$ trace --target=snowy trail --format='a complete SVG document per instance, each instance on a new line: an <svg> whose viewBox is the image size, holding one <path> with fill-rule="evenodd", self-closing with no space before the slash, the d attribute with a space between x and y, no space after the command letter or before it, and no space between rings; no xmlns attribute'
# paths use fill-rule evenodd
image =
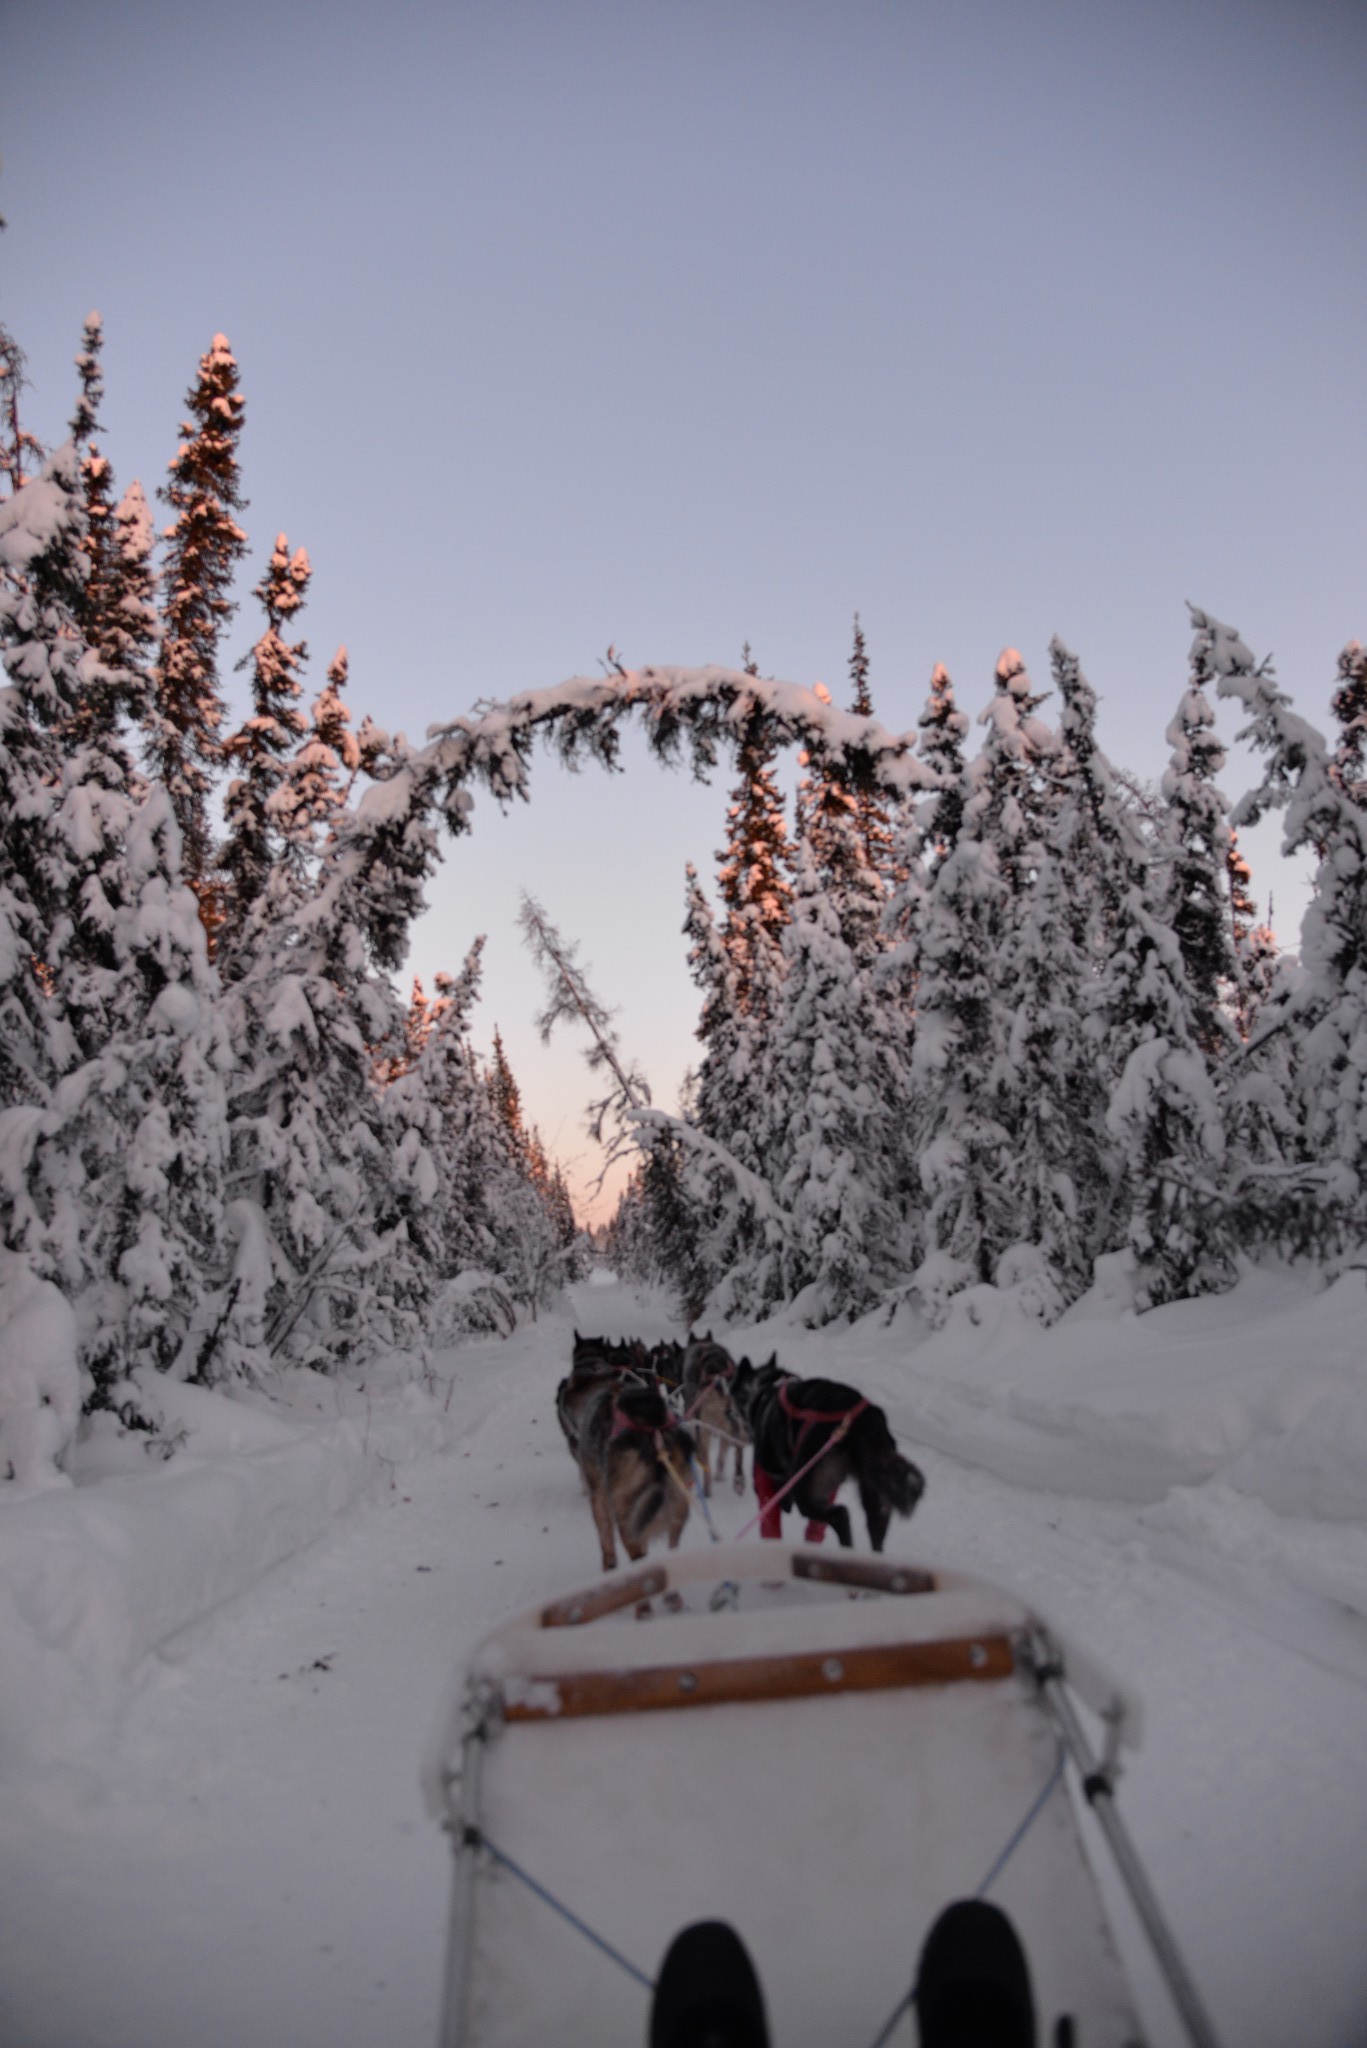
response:
<svg viewBox="0 0 1367 2048"><path fill-rule="evenodd" d="M508 1342L452 1354L451 1449L398 1470L397 1484L240 1600L165 1647L107 1741L0 1812L5 1913L0 2036L17 2048L238 2048L245 2040L293 2048L429 2048L434 2037L447 1896L448 1848L420 1808L417 1763L452 1664L483 1631L514 1609L598 1569L594 1532L555 1421L551 1392L569 1354L569 1324L551 1318ZM1346 2048L1367 2038L1367 1852L1367 1633L1354 1615L1259 1575L1256 1556L1228 1559L1204 1539L1199 1502L1134 1509L1023 1491L916 1444L910 1402L891 1400L892 1420L929 1475L926 1500L913 1523L894 1525L889 1552L955 1563L1014 1584L1137 1685L1146 1702L1146 1747L1125 1774L1121 1804L1230 2048ZM669 1333L659 1307L620 1288L578 1290L579 1327L649 1338ZM1134 1972L1154 2048L1179 2038L1147 1971ZM829 1339L793 1337L795 1369L835 1368ZM715 1509L726 1534L751 1512L726 1491ZM858 1911L813 1889L813 1911Z"/></svg>

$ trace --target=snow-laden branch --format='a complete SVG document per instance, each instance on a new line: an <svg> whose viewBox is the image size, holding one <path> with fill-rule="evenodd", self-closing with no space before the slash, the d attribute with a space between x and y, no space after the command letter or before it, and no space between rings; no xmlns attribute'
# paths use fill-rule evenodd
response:
<svg viewBox="0 0 1367 2048"><path fill-rule="evenodd" d="M619 728L628 717L638 714L654 752L672 761L687 751L694 773L704 778L716 766L722 747L732 748L759 725L776 744L802 746L857 784L901 795L913 788L939 789L942 780L914 756L915 734L892 735L875 719L838 709L819 691L714 665L698 668L652 665L603 678L573 677L557 685L477 707L473 713L429 728L427 748L414 755L412 766L417 774L432 769L450 790L478 777L502 800L526 793L529 747L539 729L551 729L562 758L573 767L586 755L616 766ZM463 814L449 821L459 831L468 822Z"/></svg>
<svg viewBox="0 0 1367 2048"><path fill-rule="evenodd" d="M548 1044L557 1022L580 1021L588 1028L592 1042L585 1056L591 1072L609 1072L614 1084L602 1100L590 1106L590 1135L601 1143L604 1120L610 1115L620 1127L630 1112L650 1103L649 1089L644 1076L638 1068L624 1066L619 1041L611 1023L611 1014L593 993L576 958L577 944L565 940L535 898L523 891L519 922L530 951L546 979L548 1001L534 1020L543 1044Z"/></svg>
<svg viewBox="0 0 1367 2048"><path fill-rule="evenodd" d="M650 1131L673 1138L700 1156L722 1167L732 1180L739 1194L762 1220L774 1222L786 1232L789 1226L788 1216L779 1207L767 1182L744 1166L728 1149L680 1117L656 1108L637 1107L627 1111L625 1120L640 1131ZM637 1143L648 1150L648 1142L637 1138Z"/></svg>
<svg viewBox="0 0 1367 2048"><path fill-rule="evenodd" d="M470 830L473 805L469 785L481 781L501 803L528 796L532 748L539 733L551 738L562 761L574 769L586 759L617 767L622 725L637 717L655 754L667 764L686 757L695 775L704 780L722 756L762 731L776 744L799 746L853 787L896 794L943 788L943 778L914 756L915 734L892 735L875 719L836 709L824 692L716 666L689 668L655 665L600 678L573 677L557 685L478 705L470 713L430 729L425 748L394 741L359 806L338 825L323 886L299 918L320 958L327 956L344 905L363 929L378 965L395 967L403 957L408 926L424 907L422 891L440 856L432 826L435 812L455 835Z"/></svg>

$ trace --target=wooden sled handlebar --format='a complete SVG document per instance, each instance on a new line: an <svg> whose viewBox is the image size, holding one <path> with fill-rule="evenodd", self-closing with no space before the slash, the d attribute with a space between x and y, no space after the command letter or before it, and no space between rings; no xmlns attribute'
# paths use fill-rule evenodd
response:
<svg viewBox="0 0 1367 2048"><path fill-rule="evenodd" d="M1015 1650L1009 1636L990 1636L871 1646L840 1651L720 1660L708 1663L661 1665L632 1670L606 1669L538 1677L521 1695L504 1699L504 1715L509 1722L544 1721L571 1717L632 1713L735 1702L761 1702L832 1694L1006 1678L1015 1670Z"/></svg>

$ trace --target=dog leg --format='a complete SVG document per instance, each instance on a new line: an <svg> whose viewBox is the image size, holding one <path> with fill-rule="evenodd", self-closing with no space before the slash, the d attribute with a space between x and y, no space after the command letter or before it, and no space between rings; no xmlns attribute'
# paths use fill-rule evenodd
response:
<svg viewBox="0 0 1367 2048"><path fill-rule="evenodd" d="M827 1500L804 1497L799 1499L799 1507L808 1517L804 1540L816 1544L822 1543L827 1525L833 1529L842 1548L853 1548L852 1528L848 1510L831 1499Z"/></svg>
<svg viewBox="0 0 1367 2048"><path fill-rule="evenodd" d="M599 1537L602 1565L605 1571L615 1569L617 1562L614 1528L610 1509L603 1487L589 1484L588 1490L591 1509Z"/></svg>
<svg viewBox="0 0 1367 2048"><path fill-rule="evenodd" d="M781 1540L781 1523L782 1503L776 1502L774 1498L778 1490L778 1482L756 1460L753 1466L753 1474L756 1497L761 1510L760 1523L760 1534L762 1539Z"/></svg>
<svg viewBox="0 0 1367 2048"><path fill-rule="evenodd" d="M864 1501L865 1517L871 1546L876 1555L882 1552L891 1517L891 1507L884 1501L876 1497Z"/></svg>

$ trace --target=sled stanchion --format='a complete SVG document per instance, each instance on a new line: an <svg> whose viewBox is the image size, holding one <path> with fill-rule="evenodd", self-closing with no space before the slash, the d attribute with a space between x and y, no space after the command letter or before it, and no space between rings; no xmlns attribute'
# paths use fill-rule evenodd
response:
<svg viewBox="0 0 1367 2048"><path fill-rule="evenodd" d="M458 1800L450 1800L449 1825L453 1840L454 1858L451 1885L448 1941L438 2048L465 2048L468 2026L470 1982L473 1955L474 1891L479 1840L480 1806L486 1734L485 1712L482 1706L462 1742Z"/></svg>
<svg viewBox="0 0 1367 2048"><path fill-rule="evenodd" d="M1118 1871L1138 1915L1181 2020L1194 2048L1220 2048L1220 2043L1127 1830L1115 1806L1110 1769L1094 1753L1065 1686L1063 1666L1051 1640L1041 1630L1032 1644L1028 1660L1040 1694L1079 1772L1084 1795L1104 1835Z"/></svg>

